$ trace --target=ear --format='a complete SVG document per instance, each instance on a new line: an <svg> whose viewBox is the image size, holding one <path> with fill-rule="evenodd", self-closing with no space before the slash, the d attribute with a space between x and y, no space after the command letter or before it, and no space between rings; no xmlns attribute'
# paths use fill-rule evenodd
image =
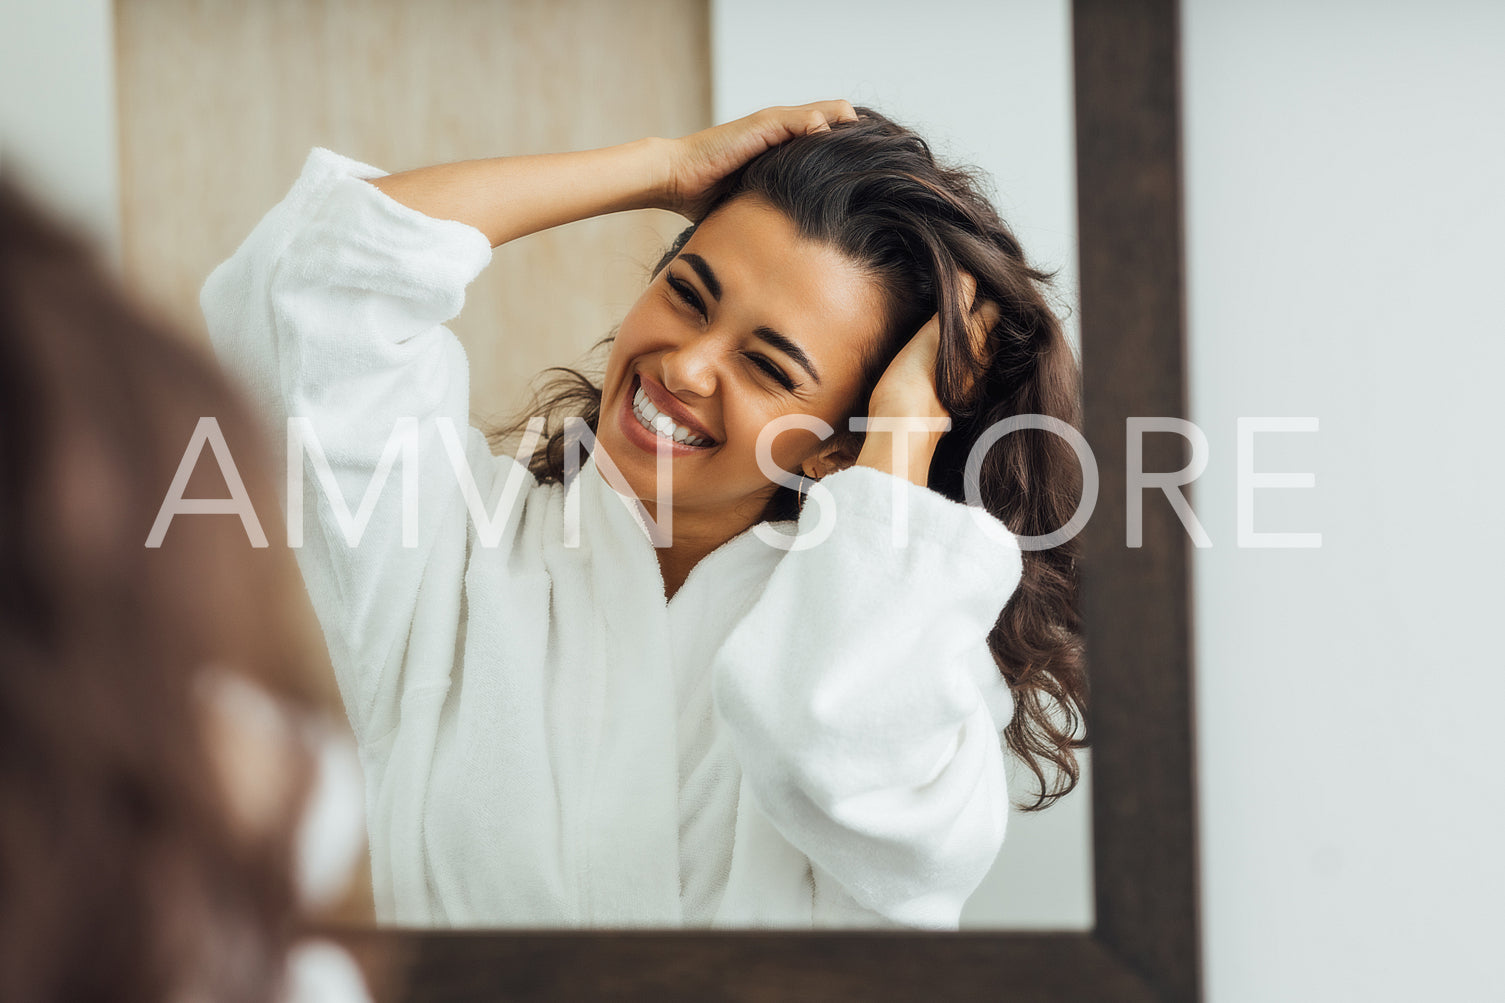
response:
<svg viewBox="0 0 1505 1003"><path fill-rule="evenodd" d="M817 479L851 466L855 463L862 446L862 437L849 431L840 431L827 440L816 453L805 460L801 467L805 476Z"/></svg>

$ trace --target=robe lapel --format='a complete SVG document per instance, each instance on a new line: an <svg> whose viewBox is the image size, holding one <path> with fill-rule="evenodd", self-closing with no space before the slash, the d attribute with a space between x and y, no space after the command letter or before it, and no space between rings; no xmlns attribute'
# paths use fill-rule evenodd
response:
<svg viewBox="0 0 1505 1003"><path fill-rule="evenodd" d="M589 595L586 607L569 611L581 621L559 629L599 630L602 640L588 677L594 734L580 737L590 744L586 760L585 918L591 925L677 925L681 922L678 847L678 788L674 688L662 578L644 520L625 507L636 502L620 495L605 481L592 456L568 490L579 492L580 543Z"/></svg>
<svg viewBox="0 0 1505 1003"><path fill-rule="evenodd" d="M680 849L680 797L685 765L707 754L714 730L707 674L715 652L760 594L782 553L748 531L727 542L699 563L670 604L665 601L663 581L647 520L636 500L613 489L591 456L565 494L579 493L565 510L578 512L581 569L589 592L587 608L569 610L582 622L557 628L601 631L601 644L586 679L591 708L584 762L588 795L585 879L586 922L597 926L682 924L683 866L697 866L694 847ZM787 535L795 531L793 522L774 525ZM735 772L724 779L736 784Z"/></svg>

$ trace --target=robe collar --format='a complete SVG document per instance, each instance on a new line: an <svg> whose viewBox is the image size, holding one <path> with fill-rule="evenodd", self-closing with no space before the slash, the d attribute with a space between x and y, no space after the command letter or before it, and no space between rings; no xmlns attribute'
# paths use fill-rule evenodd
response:
<svg viewBox="0 0 1505 1003"><path fill-rule="evenodd" d="M632 588L656 597L663 607L680 604L688 589L700 605L701 601L716 607L716 595L723 590L744 588L750 580L766 580L785 552L765 542L750 528L718 546L695 566L672 600L666 600L662 574L653 542L653 529L640 502L635 497L618 492L598 466L593 451L565 493L566 526L571 518L579 518L580 544L590 555L599 596L611 595L611 589ZM769 521L768 528L782 536L792 536L799 526L796 520Z"/></svg>
<svg viewBox="0 0 1505 1003"><path fill-rule="evenodd" d="M723 544L698 563L672 601L665 602L663 580L646 517L636 500L613 489L591 456L565 489L565 543L572 519L579 526L575 552L566 565L587 589L584 597L602 629L591 683L611 710L599 722L600 733L582 739L593 742L609 741L613 761L593 770L588 823L610 831L606 845L590 842L584 860L592 873L582 920L593 925L678 925L682 922L678 721L685 695L708 673L714 653L767 582L783 553L748 530Z"/></svg>

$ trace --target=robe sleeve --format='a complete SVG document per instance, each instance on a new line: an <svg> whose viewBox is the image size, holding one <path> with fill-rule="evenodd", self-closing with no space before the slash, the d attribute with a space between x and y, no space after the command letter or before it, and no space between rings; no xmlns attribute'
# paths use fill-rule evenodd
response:
<svg viewBox="0 0 1505 1003"><path fill-rule="evenodd" d="M490 504L494 486L522 465L492 456L483 435L469 424L468 360L458 339L443 325L462 308L466 287L491 259L490 243L480 231L459 222L434 219L398 203L364 180L385 172L322 149L313 150L288 195L264 217L237 251L211 274L199 297L215 352L267 422L272 443L288 442L292 418L306 447L301 464L289 462L289 475L301 474L303 518L289 510L289 525L304 535L296 552L356 736L364 744L394 730L403 698L419 689L447 687L455 656L469 524L456 458L462 455L477 491ZM338 486L340 511L321 480L321 469ZM500 546L515 529L520 515L514 510L502 528Z"/></svg>
<svg viewBox="0 0 1505 1003"><path fill-rule="evenodd" d="M836 511L834 528L823 543L784 555L759 599L727 638L712 667L717 711L725 721L751 793L774 827L810 860L818 899L849 899L891 923L928 928L956 928L962 906L992 866L1003 840L1008 807L1001 732L1012 715L1012 698L986 644L986 637L1020 580L1023 559L1014 536L990 515L868 467L853 467L822 479ZM893 541L895 512L907 510L907 546ZM809 533L819 502L812 496L800 518L801 533Z"/></svg>

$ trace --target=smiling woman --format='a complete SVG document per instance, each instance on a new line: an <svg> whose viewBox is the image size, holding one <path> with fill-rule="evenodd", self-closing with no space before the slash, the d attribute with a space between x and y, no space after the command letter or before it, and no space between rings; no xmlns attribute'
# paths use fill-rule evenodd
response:
<svg viewBox="0 0 1505 1003"><path fill-rule="evenodd" d="M1022 553L1015 536L1053 531L1074 511L1081 478L1069 445L1045 434L1016 432L985 453L969 507L964 461L989 426L1018 413L1077 423L1076 364L1019 245L966 173L938 166L921 138L871 111L835 101L765 111L677 140L649 140L588 152L461 162L395 175L316 149L291 192L205 285L202 302L216 348L276 424L299 417L336 463L347 498L389 467L393 422L418 419L408 481L423 499L416 547L404 533L406 493L375 498L363 542L346 543L322 498L298 555L364 759L377 911L382 920L451 925L902 925L949 929L997 855L1008 817L1003 744L1042 781L1035 807L1072 788L1082 687L1072 548ZM543 403L546 439L514 461L473 428L459 446L477 491L454 490L455 443L443 431L470 414L466 355L445 327L496 244L571 220L651 205L691 218L616 331L600 384L572 370ZM501 539L477 539L474 498L497 511ZM574 477L579 454L581 425L594 449ZM899 546L891 531L903 518L916 530ZM766 523L795 543L770 547ZM673 514L666 540L648 528Z"/></svg>

